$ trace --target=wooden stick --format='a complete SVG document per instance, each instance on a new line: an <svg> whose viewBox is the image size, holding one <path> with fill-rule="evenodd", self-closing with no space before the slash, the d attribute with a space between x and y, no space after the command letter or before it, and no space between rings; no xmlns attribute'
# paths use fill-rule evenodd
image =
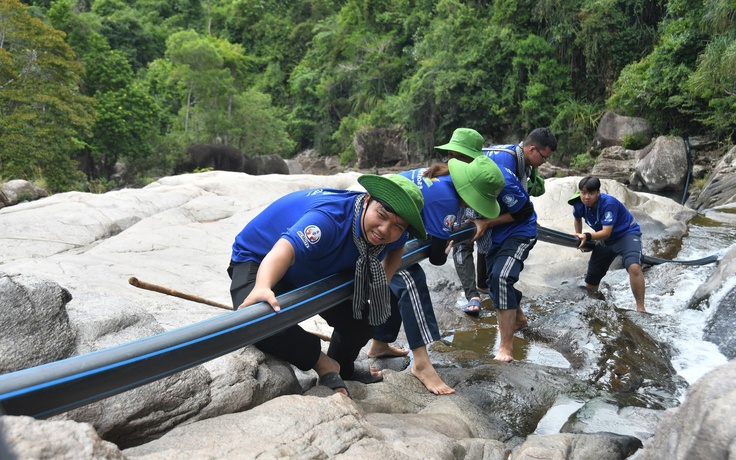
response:
<svg viewBox="0 0 736 460"><path fill-rule="evenodd" d="M233 311L231 306L210 300L194 295L180 292L170 288L138 280L136 277L130 277L128 281L132 285L139 288L161 293L184 299L217 307ZM329 342L332 338L327 335L312 331L306 331L320 338L321 340Z"/></svg>
<svg viewBox="0 0 736 460"><path fill-rule="evenodd" d="M128 281L132 285L139 288L161 293L184 299L201 303L233 311L232 306L209 300L195 295L183 293L166 287L141 281L134 277L130 277Z"/></svg>

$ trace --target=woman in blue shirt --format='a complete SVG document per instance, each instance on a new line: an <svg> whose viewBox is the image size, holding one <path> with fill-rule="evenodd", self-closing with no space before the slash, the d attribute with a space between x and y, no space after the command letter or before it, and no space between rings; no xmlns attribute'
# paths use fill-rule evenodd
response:
<svg viewBox="0 0 736 460"><path fill-rule="evenodd" d="M444 265L453 242L449 238L450 234L457 230L466 207L470 207L487 218L497 217L500 208L495 198L504 185L503 175L496 164L485 156L480 156L468 163L452 158L447 164L436 164L429 168L422 168L400 173L409 179L421 190L425 204L421 212L431 242L429 261L435 265ZM418 262L395 274L390 280L392 313L387 323L376 327L368 356L373 358L387 356L404 356L408 351L389 346L397 338L402 322L413 359L411 373L421 381L429 391L435 394L451 394L455 391L443 382L430 361L426 345L440 339L440 333L434 313L425 274Z"/></svg>
<svg viewBox="0 0 736 460"><path fill-rule="evenodd" d="M420 212L424 202L421 194L411 181L399 175L381 176L366 174L357 179L367 192L326 189L313 189L294 192L277 200L249 222L235 238L228 272L232 280L230 290L235 310L263 301L271 305L275 311L281 310L276 296L344 270L355 270L354 298L319 313L334 329L327 355L321 351L320 339L296 325L255 343L260 350L287 361L302 370L315 369L321 384L347 394L343 379L359 379L369 382L381 380L381 374L373 370L368 376L358 376L354 364L360 350L372 336L372 327L385 322L390 314L390 292L387 281L394 273L401 259L407 232L423 240L426 235Z"/></svg>
<svg viewBox="0 0 736 460"><path fill-rule="evenodd" d="M630 286L636 302L637 311L644 312L645 283L641 263L642 248L640 227L626 207L614 197L600 192L601 181L595 176L586 176L578 183L579 192L568 201L573 207L575 236L581 241L579 247L581 251L586 241L596 242L589 261L585 281L586 287L596 292L600 282L616 256L620 256L629 276ZM594 232L582 232L582 219Z"/></svg>

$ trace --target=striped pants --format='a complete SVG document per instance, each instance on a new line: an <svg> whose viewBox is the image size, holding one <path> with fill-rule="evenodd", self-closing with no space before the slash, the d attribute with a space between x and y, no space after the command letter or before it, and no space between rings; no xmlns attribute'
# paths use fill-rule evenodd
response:
<svg viewBox="0 0 736 460"><path fill-rule="evenodd" d="M489 289L489 294L493 301L494 308L504 310L517 309L521 301L522 293L514 287L524 266L524 262L538 239L527 237L509 237L499 245L495 245L485 254L487 274L487 282Z"/></svg>
<svg viewBox="0 0 736 460"><path fill-rule="evenodd" d="M388 343L394 342L398 336L402 321L409 346L412 350L440 339L440 334L426 282L426 275L419 264L415 264L403 270L398 271L390 280L392 313L387 322L374 328L373 338Z"/></svg>

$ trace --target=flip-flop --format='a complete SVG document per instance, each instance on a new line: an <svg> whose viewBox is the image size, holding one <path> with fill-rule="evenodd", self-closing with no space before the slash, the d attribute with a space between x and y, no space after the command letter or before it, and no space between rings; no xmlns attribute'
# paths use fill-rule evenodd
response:
<svg viewBox="0 0 736 460"><path fill-rule="evenodd" d="M372 374L370 368L370 364L366 363L355 363L354 370L352 376L347 380L352 380L367 384L379 382L383 380L383 374L376 376Z"/></svg>
<svg viewBox="0 0 736 460"><path fill-rule="evenodd" d="M342 388L348 392L347 396L350 397L349 392L343 380L340 376L338 372L328 372L319 378L319 384L327 387L333 390L336 390Z"/></svg>
<svg viewBox="0 0 736 460"><path fill-rule="evenodd" d="M481 303L480 305L480 299L471 299L466 305L464 308L464 312L469 315L472 316L479 316ZM471 309L472 307L476 307L476 309Z"/></svg>

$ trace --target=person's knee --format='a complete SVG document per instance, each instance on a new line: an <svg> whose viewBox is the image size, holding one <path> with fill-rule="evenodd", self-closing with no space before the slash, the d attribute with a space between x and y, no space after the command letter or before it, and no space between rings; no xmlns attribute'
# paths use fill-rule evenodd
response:
<svg viewBox="0 0 736 460"><path fill-rule="evenodd" d="M637 264L632 264L628 266L627 270L630 276L635 277L642 276L643 272L641 265Z"/></svg>

